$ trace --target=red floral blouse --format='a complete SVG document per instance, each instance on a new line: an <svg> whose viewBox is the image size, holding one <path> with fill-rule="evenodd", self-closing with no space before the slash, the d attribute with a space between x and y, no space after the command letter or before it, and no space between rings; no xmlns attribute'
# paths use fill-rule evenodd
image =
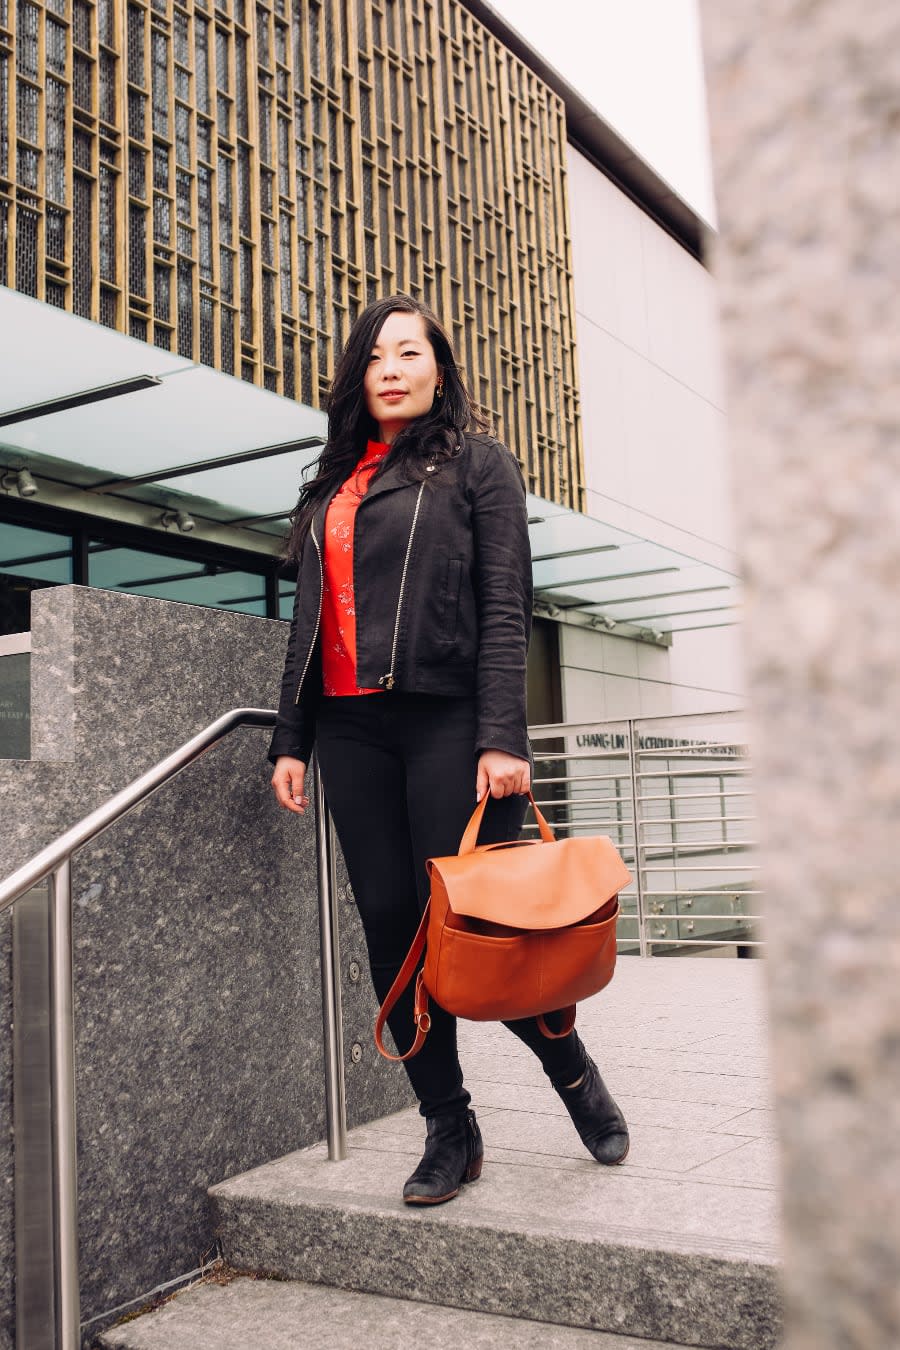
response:
<svg viewBox="0 0 900 1350"><path fill-rule="evenodd" d="M377 466L388 454L389 446L370 440L356 469L345 482L330 503L326 516L323 555L323 586L321 622L323 691L327 697L377 693L383 690L359 688L356 679L356 622L353 579L353 541L356 512Z"/></svg>

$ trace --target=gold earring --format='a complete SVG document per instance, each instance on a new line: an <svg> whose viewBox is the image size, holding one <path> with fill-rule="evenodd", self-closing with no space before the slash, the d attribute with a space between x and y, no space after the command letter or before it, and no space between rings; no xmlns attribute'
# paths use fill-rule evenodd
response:
<svg viewBox="0 0 900 1350"><path fill-rule="evenodd" d="M435 397L439 399L443 398L444 394L444 387L443 378L440 378L437 383L435 390Z"/></svg>

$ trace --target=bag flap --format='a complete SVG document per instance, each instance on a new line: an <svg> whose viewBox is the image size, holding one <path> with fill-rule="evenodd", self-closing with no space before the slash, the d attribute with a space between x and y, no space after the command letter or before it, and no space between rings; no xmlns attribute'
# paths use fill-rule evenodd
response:
<svg viewBox="0 0 900 1350"><path fill-rule="evenodd" d="M450 907L457 914L523 929L553 929L576 923L592 914L630 883L632 878L611 839L605 836L575 837L550 843L528 842L504 847L480 846L471 853L429 859L428 872L437 871L444 885Z"/></svg>

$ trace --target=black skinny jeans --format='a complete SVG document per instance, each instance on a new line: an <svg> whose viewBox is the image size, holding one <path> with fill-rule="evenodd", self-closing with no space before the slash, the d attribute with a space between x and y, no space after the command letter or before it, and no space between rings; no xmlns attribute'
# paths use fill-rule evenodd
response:
<svg viewBox="0 0 900 1350"><path fill-rule="evenodd" d="M465 826L475 806L476 759L474 699L399 692L323 698L317 721L317 756L325 791L364 928L376 996L383 1001L409 949L428 898L427 858L456 853ZM431 1000L432 1026L422 1050L404 1064L425 1117L462 1111L469 1103L457 1052L456 1019ZM576 1032L556 1041L542 1036L534 1017L505 1024L535 1052L552 1083L566 1086L584 1071L583 1049ZM527 804L525 796L515 795L488 802L479 841L495 842L518 837ZM412 981L388 1021L398 1050L405 1052L414 1037Z"/></svg>

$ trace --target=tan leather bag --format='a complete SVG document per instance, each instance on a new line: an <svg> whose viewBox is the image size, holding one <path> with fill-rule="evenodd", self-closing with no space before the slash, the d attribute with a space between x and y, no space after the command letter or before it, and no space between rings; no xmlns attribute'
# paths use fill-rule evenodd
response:
<svg viewBox="0 0 900 1350"><path fill-rule="evenodd" d="M544 1036L566 1036L575 1022L575 1003L601 990L613 977L616 955L615 926L619 911L618 894L632 879L612 841L606 836L583 836L557 840L529 792L541 838L475 846L488 795L478 804L464 832L458 855L428 859L431 895L416 936L405 961L380 1010L375 1027L376 1046L387 1059L407 1060L421 1049L430 1026L429 995L449 1013L474 1020L512 1020L537 1015ZM392 1055L383 1047L383 1032L387 1017L418 968L424 950L425 963L416 980L414 1008L415 1039L406 1054ZM552 1032L541 1015L552 1010L563 1011L562 1029Z"/></svg>

